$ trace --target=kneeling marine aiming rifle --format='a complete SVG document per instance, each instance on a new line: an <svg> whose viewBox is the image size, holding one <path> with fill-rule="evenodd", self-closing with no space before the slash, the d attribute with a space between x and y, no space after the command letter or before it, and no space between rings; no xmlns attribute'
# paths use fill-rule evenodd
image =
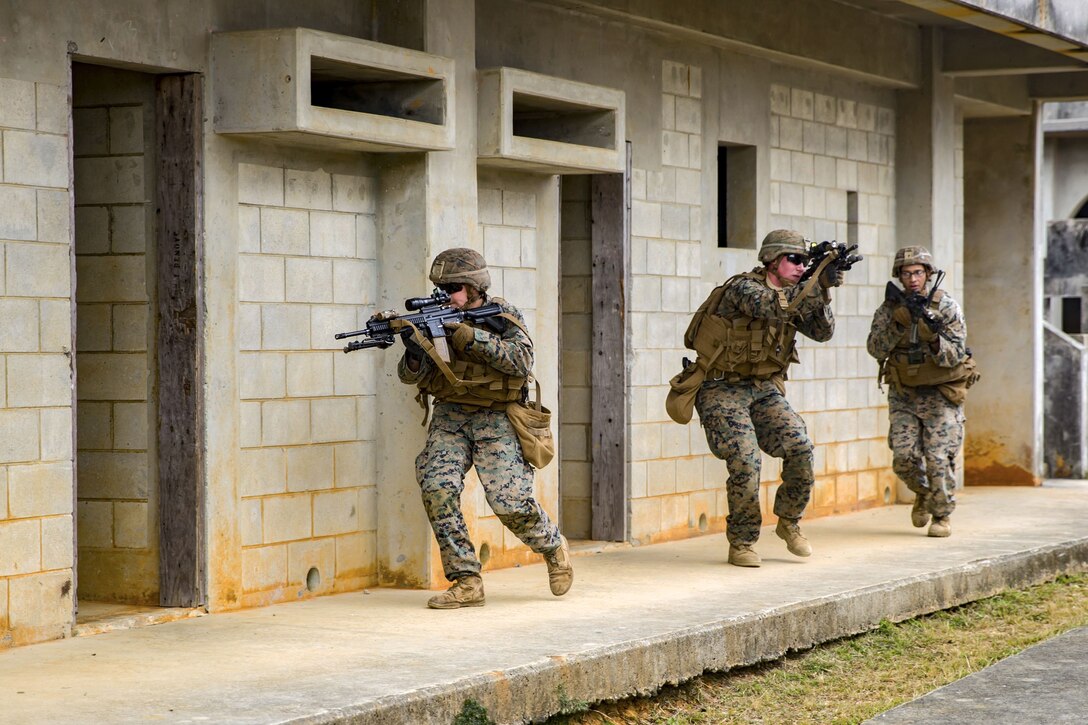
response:
<svg viewBox="0 0 1088 725"><path fill-rule="evenodd" d="M857 244L848 246L845 244L834 241L824 241L810 246L808 266L797 284L802 283L814 274L828 256L832 258L825 267L831 267L844 272L850 270L853 265L863 260L863 255L852 253L859 248Z"/></svg>
<svg viewBox="0 0 1088 725"><path fill-rule="evenodd" d="M391 310L377 313L371 317L363 329L335 334L335 339L363 336L367 339L350 341L343 349L345 353L368 348L386 349L395 343L397 335L414 326L416 330L431 341L441 359L447 362L451 361L446 340L447 334L446 323L476 322L502 314L502 308L494 302L469 310L458 309L449 304L450 295L436 288L429 297L408 298L405 302L405 308L415 314L404 314Z"/></svg>

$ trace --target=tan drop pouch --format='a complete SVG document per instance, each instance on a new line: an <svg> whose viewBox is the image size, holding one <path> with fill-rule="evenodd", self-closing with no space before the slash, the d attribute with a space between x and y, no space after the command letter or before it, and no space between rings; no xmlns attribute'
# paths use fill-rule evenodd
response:
<svg viewBox="0 0 1088 725"><path fill-rule="evenodd" d="M556 446L551 430L551 411L542 405L540 386L539 382L534 380L536 389L536 403L529 402L528 407L516 402L509 403L506 412L519 440L525 460L535 468L542 468L548 465L554 457Z"/></svg>

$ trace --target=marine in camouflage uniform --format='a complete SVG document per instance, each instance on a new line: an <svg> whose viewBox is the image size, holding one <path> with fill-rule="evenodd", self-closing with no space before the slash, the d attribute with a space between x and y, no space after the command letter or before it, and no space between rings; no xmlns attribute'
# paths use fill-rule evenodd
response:
<svg viewBox="0 0 1088 725"><path fill-rule="evenodd" d="M696 333L692 344L708 369L694 401L712 453L727 462L729 472L727 532L730 563L740 566L760 566L761 560L751 546L758 540L762 518L759 502L761 452L783 459L782 482L778 489L773 510L779 520L776 533L796 556L809 556L812 549L797 525L809 500L814 481L813 446L802 418L794 411L784 396L788 364L797 361L794 339L795 331L819 342L830 340L835 329L828 288L842 284L842 273L829 268L813 285L797 285L797 280L807 263L809 244L799 232L776 229L764 239L758 256L764 266L728 279L709 299L708 319L720 318L731 329L728 340L712 333L709 340L701 344ZM774 348L764 362L754 362L766 348Z"/></svg>
<svg viewBox="0 0 1088 725"><path fill-rule="evenodd" d="M923 317L911 314L903 300L895 297L894 284L891 293L875 312L867 344L868 353L881 363L883 381L888 384L890 430L888 440L893 456L893 470L916 496L912 512L912 524L920 528L930 524L928 535L938 537L950 536L949 518L955 507L955 458L962 444L964 428L963 399L973 367L967 369L966 325L961 308L950 295L938 290L924 313L937 324L932 325ZM924 247L911 246L899 249L894 260L892 276L899 279L909 295L912 285L923 298L930 294L935 271L931 255Z"/></svg>
<svg viewBox="0 0 1088 725"><path fill-rule="evenodd" d="M448 340L454 369L467 380L472 372L499 380L507 389L496 394L496 400L479 399L449 386L436 362L405 334L406 352L397 365L401 382L420 386L421 393L434 394L435 400L426 445L416 460L416 473L424 505L437 541L446 578L454 583L447 591L430 599L428 607L446 609L485 604L480 565L459 505L466 472L474 464L488 503L502 523L534 551L545 555L552 593L562 595L569 589L573 576L566 539L533 496L534 471L524 458L518 438L505 411L507 400L525 400L525 382L531 373L534 357L532 342L524 327L524 318L518 309L501 298L488 299L486 292L491 283L483 257L472 249L458 248L439 253L432 266L431 281L451 295L451 304L469 309L491 302L498 303L505 314L473 323L450 325Z"/></svg>

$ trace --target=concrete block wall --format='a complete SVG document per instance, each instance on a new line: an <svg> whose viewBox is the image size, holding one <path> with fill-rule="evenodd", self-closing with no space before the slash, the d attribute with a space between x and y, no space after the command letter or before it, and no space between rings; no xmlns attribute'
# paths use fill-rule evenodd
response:
<svg viewBox="0 0 1088 725"><path fill-rule="evenodd" d="M70 631L73 604L72 381L71 359L70 254L68 95L65 86L1 77L0 86L0 220L0 550L0 648L64 636Z"/></svg>
<svg viewBox="0 0 1088 725"><path fill-rule="evenodd" d="M154 456L154 335L151 308L154 298L154 246L147 243L154 219L152 204L154 145L150 141L154 111L151 79L146 76L83 67L74 78L78 90L73 109L77 299L77 514L80 599L158 604L158 531L156 466ZM105 78L114 79L107 94L99 91Z"/></svg>
<svg viewBox="0 0 1088 725"><path fill-rule="evenodd" d="M592 283L592 248L590 222L590 177L582 175L563 176L560 212L560 270L561 323L560 346L561 389L559 406L561 526L568 539L591 539L592 420L591 411Z"/></svg>
<svg viewBox="0 0 1088 725"><path fill-rule="evenodd" d="M241 524L243 607L317 593L349 590L376 583L377 490L374 451L376 421L375 384L378 359L373 352L342 353L333 333L361 327L373 312L377 292L376 177L367 164L359 174L332 173L292 162L292 166L244 163L238 165L238 290L237 361L240 414L238 473Z"/></svg>
<svg viewBox="0 0 1088 725"><path fill-rule="evenodd" d="M895 501L895 480L889 469L891 459L886 440L888 426L886 402L876 383L876 365L865 349L872 314L881 303L895 249L895 112L890 94L886 106L845 94L820 93L800 84L771 84L771 122L770 157L770 228L797 228L815 241L849 239L849 223L856 223L856 239L865 260L847 275L847 283L832 293L837 328L832 342L820 344L805 340L800 343L801 364L793 368L787 394L795 408L803 414L816 447L816 481L811 506L812 514L831 514ZM856 221L848 218L848 193L856 194Z"/></svg>

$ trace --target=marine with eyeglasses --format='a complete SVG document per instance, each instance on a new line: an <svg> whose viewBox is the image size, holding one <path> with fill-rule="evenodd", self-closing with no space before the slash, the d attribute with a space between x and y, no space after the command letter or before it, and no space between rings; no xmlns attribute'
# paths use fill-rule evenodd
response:
<svg viewBox="0 0 1088 725"><path fill-rule="evenodd" d="M844 273L830 264L808 283L799 284L808 263L811 243L798 231L779 229L766 235L757 254L762 266L734 276L713 291L693 317L684 341L698 353L696 364L706 375L695 397L695 406L713 455L726 461L730 476L727 480L729 563L744 567L759 567L762 559L753 548L759 537L762 520L759 499L761 450L783 460L782 481L776 493L773 510L778 519L776 533L795 556L811 556L811 545L798 526L814 485L813 446L803 420L786 401L784 384L789 365L798 361L795 338L798 332L820 343L831 339L835 325L829 290L844 283Z"/></svg>

